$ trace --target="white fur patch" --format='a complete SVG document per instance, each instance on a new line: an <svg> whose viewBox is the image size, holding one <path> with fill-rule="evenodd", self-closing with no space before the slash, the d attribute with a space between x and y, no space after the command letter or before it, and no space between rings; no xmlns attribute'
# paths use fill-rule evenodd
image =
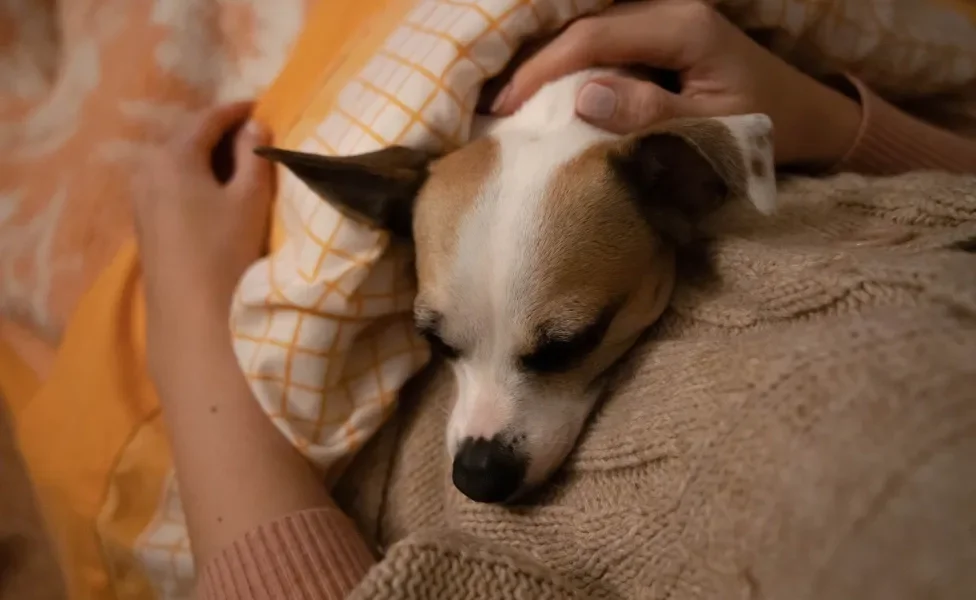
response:
<svg viewBox="0 0 976 600"><path fill-rule="evenodd" d="M732 133L742 153L745 167L747 199L763 214L770 214L775 211L777 204L777 196L774 157L772 138L773 126L771 119L765 114L749 114L714 118L727 126ZM761 164L760 175L756 175L756 170L750 166L754 160Z"/></svg>
<svg viewBox="0 0 976 600"><path fill-rule="evenodd" d="M478 338L475 355L467 357L455 370L458 376L458 397L448 430L448 446L453 448L465 437L490 437L511 425L524 375L511 363L519 337L518 325L526 308L519 291L532 283L532 262L540 228L541 208L554 175L560 168L597 142L620 137L585 123L575 115L575 100L579 88L587 81L603 72L585 70L546 85L512 116L496 120L481 119L474 129L494 138L498 145L498 167L482 187L482 192L460 223L452 276L452 305L456 311L453 316L464 320L466 327ZM554 411L559 403L548 401Z"/></svg>

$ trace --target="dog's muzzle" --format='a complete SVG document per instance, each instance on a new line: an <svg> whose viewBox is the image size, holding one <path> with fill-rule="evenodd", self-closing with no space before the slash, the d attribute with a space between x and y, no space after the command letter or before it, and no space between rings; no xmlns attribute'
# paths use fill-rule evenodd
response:
<svg viewBox="0 0 976 600"><path fill-rule="evenodd" d="M502 442L497 437L490 440L482 438L477 439L469 438L464 439L453 460L452 478L455 487L471 500L484 503L497 503L504 502L515 494L522 485L526 469L526 460L518 455L511 446Z"/></svg>

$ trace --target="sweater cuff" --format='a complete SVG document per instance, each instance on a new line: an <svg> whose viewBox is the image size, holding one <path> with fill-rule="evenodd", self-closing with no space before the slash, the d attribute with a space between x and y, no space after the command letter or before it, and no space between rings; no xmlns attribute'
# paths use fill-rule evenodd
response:
<svg viewBox="0 0 976 600"><path fill-rule="evenodd" d="M976 172L976 141L962 137L924 122L905 113L876 95L861 80L848 76L848 80L856 90L862 110L862 122L854 145L835 167L834 171L850 171L872 175L893 175L914 170L938 170L962 173Z"/></svg>
<svg viewBox="0 0 976 600"><path fill-rule="evenodd" d="M202 600L278 600L303 599L340 600L352 591L373 564L374 559L352 521L337 508L324 508L298 512L263 525L252 531L223 551L203 568L197 583L197 599Z"/></svg>

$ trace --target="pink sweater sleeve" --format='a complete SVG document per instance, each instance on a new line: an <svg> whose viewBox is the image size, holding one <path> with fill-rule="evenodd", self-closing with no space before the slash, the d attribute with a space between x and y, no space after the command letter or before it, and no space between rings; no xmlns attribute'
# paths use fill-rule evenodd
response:
<svg viewBox="0 0 976 600"><path fill-rule="evenodd" d="M352 521L337 508L323 508L291 514L261 526L250 532L205 565L199 575L196 592L198 600L341 600L356 586L375 561Z"/></svg>
<svg viewBox="0 0 976 600"><path fill-rule="evenodd" d="M976 173L976 140L964 137L929 124L913 117L893 106L875 94L863 83L852 76L849 80L857 90L863 114L861 126L854 144L845 157L835 166L834 170L855 172L872 175L892 175L913 170L939 170L960 173Z"/></svg>

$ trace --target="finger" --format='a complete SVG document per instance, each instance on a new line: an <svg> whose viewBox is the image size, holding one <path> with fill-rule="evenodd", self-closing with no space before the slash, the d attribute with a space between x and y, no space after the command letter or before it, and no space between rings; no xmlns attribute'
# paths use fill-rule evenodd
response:
<svg viewBox="0 0 976 600"><path fill-rule="evenodd" d="M641 130L655 123L674 118L691 116L695 113L693 101L671 93L652 83L625 77L607 77L593 80L584 85L577 96L576 111L581 118L598 127L615 133L626 134Z"/></svg>
<svg viewBox="0 0 976 600"><path fill-rule="evenodd" d="M252 102L238 102L220 106L207 111L198 117L195 121L177 141L185 151L192 154L193 158L208 157L225 133L244 122L249 116L253 106Z"/></svg>
<svg viewBox="0 0 976 600"><path fill-rule="evenodd" d="M250 200L255 197L264 198L270 198L273 185L273 166L271 162L255 154L254 149L269 142L270 134L258 122L251 120L240 130L235 141L234 151L235 171L228 185L231 194L241 199Z"/></svg>
<svg viewBox="0 0 976 600"><path fill-rule="evenodd" d="M695 3L661 0L654 2L620 5L597 16L576 21L554 40L531 58L517 70L507 88L500 93L492 109L495 114L509 114L529 98L544 84L576 71L597 66L620 66L630 64L643 64L663 69L680 70L688 67L689 40L698 39L701 34L688 35L686 24L693 24L708 7L701 8Z"/></svg>

